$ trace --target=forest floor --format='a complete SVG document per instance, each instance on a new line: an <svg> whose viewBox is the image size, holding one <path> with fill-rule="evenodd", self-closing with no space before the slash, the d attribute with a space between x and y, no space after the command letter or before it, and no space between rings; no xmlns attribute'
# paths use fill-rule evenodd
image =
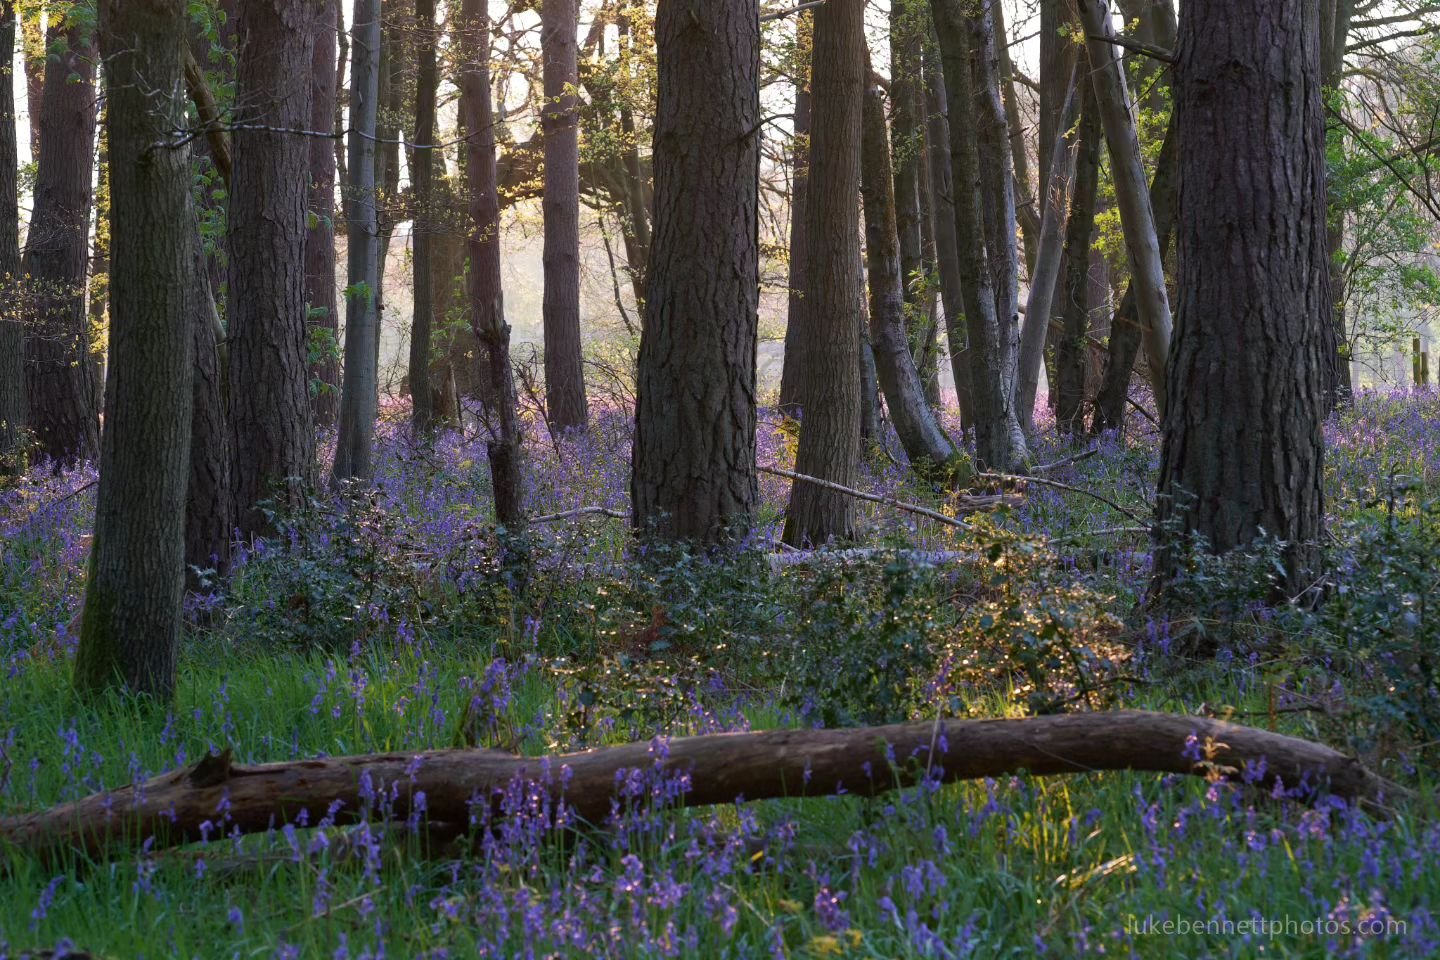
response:
<svg viewBox="0 0 1440 960"><path fill-rule="evenodd" d="M204 844L104 863L43 864L0 850L0 959L56 946L106 957L1076 957L1424 957L1440 953L1440 823L1433 803L1440 716L1435 674L1440 641L1440 399L1435 393L1366 394L1327 429L1332 585L1318 609L1271 602L1274 550L1191 566L1169 619L1145 611L1149 540L1134 518L1082 493L1031 485L1023 504L957 529L871 504L860 505L866 561L769 566L789 481L765 476L756 551L715 562L657 550L630 557L625 523L595 515L536 528L527 577L498 561L482 441L453 433L422 450L384 429L376 489L359 507L322 499L242 557L230 581L190 600L178 701L168 710L132 701L80 702L68 685L93 507L92 470L36 471L0 496L0 816L32 810L174 768L228 746L242 762L475 744L534 754L688 733L1130 706L1220 716L1326 741L1417 790L1382 820L1329 800L1316 805L1199 779L1125 773L978 782L863 799L843 796L677 811L664 784L621 806L603 828L563 830L517 815L463 853L428 850L405 828L287 826L243 841L218 835ZM588 436L554 441L532 430L527 491L533 514L627 505L629 412L600 411ZM1143 419L1138 434L1095 441L1097 454L1046 474L1147 518L1159 450ZM873 450L864 488L942 508L890 455ZM761 421L761 463L789 467L794 454L783 427ZM896 552L910 548L980 555L982 562L933 564ZM1077 452L1050 434L1037 459L1050 463Z"/></svg>

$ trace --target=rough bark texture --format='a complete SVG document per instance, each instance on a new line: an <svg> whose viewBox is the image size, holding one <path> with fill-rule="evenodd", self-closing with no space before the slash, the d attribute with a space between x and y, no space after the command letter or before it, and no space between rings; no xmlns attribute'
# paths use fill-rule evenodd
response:
<svg viewBox="0 0 1440 960"><path fill-rule="evenodd" d="M1348 402L1353 390L1347 311L1348 266L1345 251L1347 234L1345 212L1334 203L1332 197L1327 238L1334 309L1333 338L1335 342L1333 361L1327 384L1327 401L1332 405ZM1327 95L1339 88L1343 79L1346 48L1355 14L1356 0L1321 0L1321 29L1322 83Z"/></svg>
<svg viewBox="0 0 1440 960"><path fill-rule="evenodd" d="M1320 569L1324 511L1322 422L1326 414L1326 326L1332 322L1326 223L1326 175L1317 0L1227 0L1206 6L1182 5L1175 116L1180 137L1179 332L1169 363L1174 402L1166 409L1157 517L1164 539L1156 568L1160 583L1176 572L1182 550L1178 534L1197 534L1217 554L1248 545L1263 531L1286 542L1287 591L1291 596L1309 587Z"/></svg>
<svg viewBox="0 0 1440 960"><path fill-rule="evenodd" d="M223 576L228 571L235 516L232 477L234 455L227 413L224 376L226 348L221 345L225 337L210 283L208 261L197 221L184 224L191 247L191 277L190 326L193 354L189 478L186 490L185 538L185 564L188 585L195 590L202 586L199 571L212 570Z"/></svg>
<svg viewBox="0 0 1440 960"><path fill-rule="evenodd" d="M933 0L932 4L943 61L948 100L956 230L959 247L959 276L968 336L977 460L986 469L1006 472L1023 449L1017 450L1013 444L1019 431L1013 405L1013 392L1007 388L1001 343L1002 329L997 313L995 280L987 250L987 236L980 203L981 172L977 145L971 35L961 0ZM952 344L958 339L952 329ZM1013 233L1009 245L1014 249Z"/></svg>
<svg viewBox="0 0 1440 960"><path fill-rule="evenodd" d="M803 365L806 356L808 305L806 301L808 250L806 202L808 197L811 115L810 71L813 29L812 15L805 11L797 23L799 61L796 65L795 111L793 119L794 139L791 189L787 320L779 403L782 414L797 418L803 410Z"/></svg>
<svg viewBox="0 0 1440 960"><path fill-rule="evenodd" d="M893 180L896 228L899 245L900 279L908 308L907 332L913 337L924 332L919 329L924 320L920 305L918 278L924 275L921 200L921 173L925 158L923 87L921 52L929 12L920 0L894 0L891 5L890 24L891 79L890 86Z"/></svg>
<svg viewBox="0 0 1440 960"><path fill-rule="evenodd" d="M1163 411L1166 407L1165 367L1170 348L1172 322L1155 220L1146 186L1144 169L1119 48L1107 39L1113 35L1108 0L1076 0L1087 36L1086 47L1108 148L1117 206L1120 213L1145 352L1156 403Z"/></svg>
<svg viewBox="0 0 1440 960"><path fill-rule="evenodd" d="M862 192L868 265L870 339L874 354L878 381L898 437L912 466L925 473L949 466L957 453L927 404L922 383L914 363L905 325L901 247L897 229L890 146L886 132L883 92L876 85L868 85L864 99L862 147Z"/></svg>
<svg viewBox="0 0 1440 960"><path fill-rule="evenodd" d="M862 0L832 0L815 11L812 80L811 152L806 210L808 242L806 334L803 396L805 404L796 464L798 472L852 487L860 455L861 414L860 353L861 347L859 219L860 141L866 55ZM854 504L842 494L797 481L792 487L783 540L794 547L852 537L854 530Z"/></svg>
<svg viewBox="0 0 1440 960"><path fill-rule="evenodd" d="M639 533L709 545L743 535L759 501L755 466L759 265L758 222L760 34L758 0L715 0L693 10L668 2L659 8L656 25L659 78L653 152L655 171L655 232L646 315L638 358L636 427L631 488L635 525Z"/></svg>
<svg viewBox="0 0 1440 960"><path fill-rule="evenodd" d="M378 405L378 370L381 244L377 211L376 136L379 93L380 0L360 0L353 13L352 70L349 146L351 181L345 194L345 215L347 226L347 283L344 362L337 443L333 473L335 480L368 479L372 473L373 434Z"/></svg>
<svg viewBox="0 0 1440 960"><path fill-rule="evenodd" d="M312 405L317 426L333 427L338 415L340 372L338 353L340 339L336 276L335 215L336 157L334 144L323 137L308 138L309 159L308 224L305 251L305 277L310 331L325 331L325 335L311 339L324 345L324 352L310 365L309 376L312 383ZM316 37L311 74L311 119L309 128L318 132L332 128L337 103L336 72L336 39L340 3L336 0L320 0L316 13Z"/></svg>
<svg viewBox="0 0 1440 960"><path fill-rule="evenodd" d="M229 217L230 270L228 291L230 348L227 376L236 455L234 474L238 528L244 537L266 530L269 525L261 501L272 501L283 507L297 506L314 473L314 431L308 384L305 265L308 150L305 143L290 135L262 130L236 131ZM306 0L255 0L239 5L236 107L243 122L278 128L303 128L310 120L309 74L313 59L312 5Z"/></svg>
<svg viewBox="0 0 1440 960"><path fill-rule="evenodd" d="M541 11L544 104L541 117L544 136L543 260L544 272L543 314L547 411L551 427L559 431L585 428L588 420L580 323L579 282L579 193L578 104L574 91L578 81L578 0L544 0Z"/></svg>
<svg viewBox="0 0 1440 960"><path fill-rule="evenodd" d="M1012 775L1087 775L1110 770L1149 771L1241 781L1248 774L1259 791L1282 787L1312 801L1329 793L1358 803L1375 804L1399 792L1355 760L1319 743L1212 719L1138 710L994 720L946 720L854 729L782 730L663 739L552 757L528 758L485 749L351 756L243 766L232 762L229 752L151 779L31 814L0 818L0 841L36 857L65 856L72 850L99 859L202 840L206 836L259 833L296 820L302 811L333 811L336 825L386 817L401 823L417 815L464 831L488 826L508 813L525 785L534 784L546 823L562 820L602 825L610 820L618 783L640 778L687 779L679 803L689 807L781 798L877 795L928 779L939 783ZM1204 763L1193 759L1197 746L1215 751Z"/></svg>
<svg viewBox="0 0 1440 960"><path fill-rule="evenodd" d="M461 121L467 136L466 163L470 222L466 245L470 260L468 283L471 328L483 354L482 399L488 432L487 449L497 519L511 534L522 534L525 522L521 468L522 439L510 352L510 329L504 320L495 131L489 69L489 19L485 0L463 0L462 25L465 56L461 79Z"/></svg>
<svg viewBox="0 0 1440 960"><path fill-rule="evenodd" d="M1095 225L1101 149L1103 135L1094 91L1087 89L1082 112L1075 169L1074 188L1065 234L1064 261L1066 265L1062 297L1063 331L1056 354L1056 416L1058 429L1065 434L1082 433L1088 356L1088 324L1091 306L1090 257Z"/></svg>
<svg viewBox="0 0 1440 960"><path fill-rule="evenodd" d="M24 312L26 321L25 352L29 421L42 453L62 463L95 458L99 448L96 370L91 361L89 321L85 310L96 120L94 26L72 17L68 26L51 25L46 37L49 49L38 128L39 160L21 273L25 276Z"/></svg>
<svg viewBox="0 0 1440 960"><path fill-rule="evenodd" d="M106 62L107 132L114 156L128 160L112 166L112 260L110 354L95 526L75 670L76 686L86 692L116 687L168 699L173 690L180 632L184 568L184 511L189 463L192 343L196 300L188 149L153 149L186 121L183 81L184 3L179 0L104 0L99 7L100 29Z"/></svg>
<svg viewBox="0 0 1440 960"><path fill-rule="evenodd" d="M1042 226L1040 205L1036 198L1036 185L1032 181L1026 137L1026 126L1021 114L1015 79L1016 71L1010 55L1010 46L1003 2L994 0L988 4L989 27L993 32L994 62L999 91L1003 94L1004 117L1013 167L1013 190L1015 198L1015 213L1019 229L1027 275L1034 272ZM1041 168L1039 188L1043 190L1045 171Z"/></svg>
<svg viewBox="0 0 1440 960"><path fill-rule="evenodd" d="M0 475L18 470L20 449L27 423L27 403L24 386L24 336L13 293L21 275L21 259L18 232L18 149L14 94L13 60L16 31L16 16L13 1L3 0L0 4L0 285L7 293L0 307Z"/></svg>
<svg viewBox="0 0 1440 960"><path fill-rule="evenodd" d="M412 423L416 433L422 435L430 430L434 416L430 382L434 297L430 282L435 224L434 178L438 73L436 51L435 0L416 0L415 7L417 37L416 50L417 59L415 145L412 155L412 173L414 196L413 237L413 306L408 375L412 404Z"/></svg>

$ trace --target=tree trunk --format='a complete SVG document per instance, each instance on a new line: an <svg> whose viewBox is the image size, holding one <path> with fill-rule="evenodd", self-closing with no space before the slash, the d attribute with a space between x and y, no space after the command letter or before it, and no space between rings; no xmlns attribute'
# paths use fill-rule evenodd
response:
<svg viewBox="0 0 1440 960"><path fill-rule="evenodd" d="M1331 795L1374 809L1398 789L1353 759L1315 742L1208 718L1139 711L1118 711L988 720L947 719L878 727L726 733L616 746L553 757L520 757L487 748L324 758L244 766L234 764L229 751L157 777L30 814L0 818L0 841L36 858L73 857L73 851L99 861L132 851L163 849L213 836L217 809L225 810L224 832L261 833L295 821L303 811L332 810L336 825L385 817L401 824L418 817L466 831L473 823L488 827L505 815L503 801L520 783L533 782L547 828L561 807L572 821L602 825L612 819L618 782L639 771L653 784L684 784L677 803L687 808L782 798L877 795L928 780L943 783L1014 775L1084 775L1106 770L1148 771L1250 783L1259 791L1295 791L1311 803ZM1192 759L1196 744L1214 751L1203 761ZM391 787L379 803L374 783Z"/></svg>
<svg viewBox="0 0 1440 960"><path fill-rule="evenodd" d="M38 3L17 5L27 111L29 122L29 139L32 161L38 160L40 151L39 126L38 119L43 113L44 84L48 45L42 21L43 1Z"/></svg>
<svg viewBox="0 0 1440 960"><path fill-rule="evenodd" d="M309 161L308 227L305 250L305 272L312 362L308 373L313 392L312 405L317 427L334 427L338 414L340 375L338 352L340 339L336 279L335 210L336 161L335 146L326 138L314 137L308 139ZM337 99L336 76L336 40L340 0L321 0L317 9L316 37L311 74L311 130L320 131L332 128Z"/></svg>
<svg viewBox="0 0 1440 960"><path fill-rule="evenodd" d="M547 414L553 430L585 429L588 419L581 335L579 292L579 195L578 102L574 92L578 81L578 0L544 0L541 10L544 106L541 114L544 137L543 259L544 271L543 315Z"/></svg>
<svg viewBox="0 0 1440 960"><path fill-rule="evenodd" d="M282 509L298 507L314 473L314 429L309 394L306 334L305 258L308 149L304 141L287 133L250 129L236 132L229 214L230 270L228 300L230 353L227 371L235 453L234 478L238 529L246 537L271 528L261 502L272 502ZM314 42L312 5L306 0L256 0L240 4L236 101L241 122L284 130L302 128L310 121L310 79Z"/></svg>
<svg viewBox="0 0 1440 960"><path fill-rule="evenodd" d="M972 43L961 0L933 0L932 5L943 61L949 111L954 206L959 254L960 281L968 336L977 458L984 469L1005 472L1024 454L1023 444L1018 450L1014 442L1019 431L1013 404L1014 394L1007 387L1001 342L1002 326L997 313L995 278L987 251L987 237L979 200L981 179L972 67ZM1014 249L1013 233L1009 245ZM952 345L957 338L952 331Z"/></svg>
<svg viewBox="0 0 1440 960"><path fill-rule="evenodd" d="M927 163L931 182L932 216L936 253L936 265L951 368L963 431L974 428L974 395L968 344L967 319L965 314L959 238L957 233L953 183L954 173L945 76L933 36L927 40L925 66L927 125Z"/></svg>
<svg viewBox="0 0 1440 960"><path fill-rule="evenodd" d="M1065 234L1064 261L1066 265L1063 299L1063 331L1056 357L1056 423L1061 434L1073 436L1084 432L1084 410L1086 375L1088 367L1088 324L1090 312L1090 270L1099 181L1100 156L1103 134L1095 93L1086 86L1075 167L1075 185Z"/></svg>
<svg viewBox="0 0 1440 960"><path fill-rule="evenodd" d="M995 67L999 90L1003 93L1003 109L1010 151L1013 161L1013 182L1016 201L1016 213L1024 255L1027 276L1034 274L1042 225L1040 204L1037 199L1030 169L1024 122L1021 115L1015 80L1016 71L1011 59L1003 3L997 1L989 3L989 16L995 50ZM1040 169L1040 189L1044 188L1045 167Z"/></svg>
<svg viewBox="0 0 1440 960"><path fill-rule="evenodd" d="M29 421L41 451L59 464L95 458L99 447L98 397L85 304L89 259L89 240L96 119L94 27L82 18L68 18L68 26L60 27L53 21L46 37L52 52L47 63L41 111L38 117L40 153L21 273L26 279L25 313L28 326L25 342Z"/></svg>
<svg viewBox="0 0 1440 960"><path fill-rule="evenodd" d="M758 221L760 37L757 0L713 0L700 8L660 5L656 25L659 56L658 102L654 133L655 233L646 316L638 359L636 427L631 488L635 527L642 534L709 545L743 537L760 500L755 465L759 268Z"/></svg>
<svg viewBox="0 0 1440 960"><path fill-rule="evenodd" d="M866 443L883 443L883 412L882 414L874 348L870 336L867 320L868 311L863 254L857 248L856 289L856 299L855 314L858 322L859 360L858 374L861 404L860 435L862 450L866 448Z"/></svg>
<svg viewBox="0 0 1440 960"><path fill-rule="evenodd" d="M436 230L433 189L434 177L434 145L436 137L436 100L438 81L436 49L438 38L435 22L435 0L416 0L417 37L416 48L417 61L415 145L412 156L412 175L414 195L413 238L413 312L409 358L409 385L412 401L412 425L417 436L431 431L434 419L430 380L434 310L433 290L430 283L433 237Z"/></svg>
<svg viewBox="0 0 1440 960"><path fill-rule="evenodd" d="M808 241L805 296L807 319L802 394L805 406L796 461L796 471L852 487L860 455L861 413L861 345L859 220L860 144L866 53L863 19L865 0L831 0L814 12L809 183L805 213ZM794 547L853 537L854 505L843 494L798 481L792 486L783 540Z"/></svg>
<svg viewBox="0 0 1440 960"><path fill-rule="evenodd" d="M1109 40L1113 35L1108 0L1076 0L1087 37L1086 46L1111 161L1111 172L1122 223L1146 357L1157 406L1162 412L1166 409L1165 365L1169 353L1172 323L1155 220L1148 193L1134 119L1131 113L1123 63L1117 47Z"/></svg>
<svg viewBox="0 0 1440 960"><path fill-rule="evenodd" d="M807 200L808 194L811 118L810 69L813 49L813 19L809 11L797 14L797 61L793 66L796 76L790 217L787 317L779 406L783 416L800 417L805 404L803 367L810 335L806 325L809 313L807 300L808 229Z"/></svg>
<svg viewBox="0 0 1440 960"><path fill-rule="evenodd" d="M922 52L927 10L916 0L892 0L890 19L891 80L890 87L894 210L899 248L900 281L906 307L906 332L912 341L925 334L920 294L924 272L921 202L921 172L925 159Z"/></svg>
<svg viewBox="0 0 1440 960"><path fill-rule="evenodd" d="M387 284L387 268L390 249L398 223L406 217L401 196L400 151L402 128L399 118L405 113L406 95L409 88L409 60L413 49L405 31L410 17L399 9L409 5L399 0L380 0L381 31L374 155L375 208L378 239L374 290L375 336L373 341L377 391L381 388L380 351L384 322L390 300Z"/></svg>
<svg viewBox="0 0 1440 960"><path fill-rule="evenodd" d="M897 434L912 466L923 474L951 467L957 452L934 418L913 360L905 326L905 304L902 291L901 248L897 232L890 147L886 133L883 92L873 84L868 86L864 98L862 148L862 191L868 264L870 340L874 350L878 381Z"/></svg>
<svg viewBox="0 0 1440 960"><path fill-rule="evenodd" d="M495 128L489 69L490 35L486 0L464 0L461 13L464 57L461 78L461 121L467 138L466 167L470 221L467 244L470 261L468 284L471 328L484 352L483 399L488 436L487 448L497 520L510 534L523 535L525 521L521 467L522 440L510 354L510 327L504 322Z"/></svg>
<svg viewBox="0 0 1440 960"><path fill-rule="evenodd" d="M8 291L14 291L21 275L21 260L18 231L18 150L13 77L13 63L17 22L13 0L0 0L0 71L0 284ZM24 334L13 297L8 295L0 310L0 476L21 472L28 415L24 383Z"/></svg>
<svg viewBox="0 0 1440 960"><path fill-rule="evenodd" d="M1353 391L1347 311L1348 287L1348 266L1345 253L1347 231L1345 213L1332 196L1328 217L1327 247L1330 265L1332 296L1334 303L1334 357L1327 387L1327 402L1332 406L1348 403ZM1343 79L1345 54L1357 0L1321 0L1322 83L1327 96L1339 89ZM1343 137L1346 133L1342 130L1335 135Z"/></svg>
<svg viewBox="0 0 1440 960"><path fill-rule="evenodd" d="M187 488L185 528L185 565L188 585L193 589L201 589L200 571L212 571L222 576L228 572L235 515L232 476L234 452L227 415L225 380L225 335L210 283L208 261L197 221L185 224L191 246L192 294L190 322L193 354L192 395L189 476Z"/></svg>
<svg viewBox="0 0 1440 960"><path fill-rule="evenodd" d="M102 0L98 15L106 65L107 131L113 155L124 160L112 166L112 259L110 354L95 526L74 680L82 692L98 692L115 686L167 700L173 692L180 632L184 566L184 526L191 408L192 342L196 302L188 148L154 148L186 123L182 58L186 5L179 0ZM156 90L172 92L167 98L151 95Z"/></svg>
<svg viewBox="0 0 1440 960"><path fill-rule="evenodd" d="M1326 161L1320 68L1318 0L1220 0L1208 5L1182 4L1175 121L1179 132L1180 182L1178 335L1169 366L1174 399L1166 408L1156 527L1166 535L1157 558L1157 585L1174 576L1182 563L1180 534L1200 536L1208 550L1221 554L1250 544L1264 532L1283 541L1287 580L1279 588L1292 597L1309 588L1321 570L1324 511L1322 423L1326 415L1326 326L1332 322L1326 235Z"/></svg>
<svg viewBox="0 0 1440 960"><path fill-rule="evenodd" d="M347 229L347 302L344 363L338 435L333 473L335 480L368 479L372 476L372 447L378 404L378 361L380 274L380 240L377 214L378 192L376 181L376 138L379 92L379 51L381 40L380 0L359 0L352 15L352 70L349 147L350 185L345 197Z"/></svg>

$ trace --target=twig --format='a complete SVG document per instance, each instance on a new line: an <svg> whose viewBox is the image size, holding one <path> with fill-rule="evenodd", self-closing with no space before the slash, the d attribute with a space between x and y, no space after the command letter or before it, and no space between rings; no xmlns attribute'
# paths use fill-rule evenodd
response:
<svg viewBox="0 0 1440 960"><path fill-rule="evenodd" d="M1138 534L1142 533L1147 534L1152 532L1150 527L1109 527L1080 531L1075 533L1048 539L1047 544L1051 545L1068 542L1090 536Z"/></svg>
<svg viewBox="0 0 1440 960"><path fill-rule="evenodd" d="M760 19L761 23L776 21L807 10L823 5L828 0L811 0L793 7L761 15Z"/></svg>
<svg viewBox="0 0 1440 960"><path fill-rule="evenodd" d="M1085 489L1047 479L1002 473L984 472L977 475L984 479L1018 482L1027 482L1088 496L1109 506L1116 511L1140 524L1145 524L1146 520L1104 496Z"/></svg>
<svg viewBox="0 0 1440 960"><path fill-rule="evenodd" d="M610 508L595 506L589 506L554 514L530 518L529 523L534 524L541 524L586 516L595 515L624 520L629 518L628 513Z"/></svg>
<svg viewBox="0 0 1440 960"><path fill-rule="evenodd" d="M1097 455L1099 448L1092 448L1082 452L1051 463L1033 467L1031 472L1038 473L1044 473L1083 461Z"/></svg>
<svg viewBox="0 0 1440 960"><path fill-rule="evenodd" d="M966 529L970 526L966 522L931 509L892 498L860 491L837 483L779 468L758 466L758 472L812 484L859 499L880 504L928 518L949 526ZM964 513L986 512L1011 502L1012 498L999 495L982 497L963 496L956 509Z"/></svg>

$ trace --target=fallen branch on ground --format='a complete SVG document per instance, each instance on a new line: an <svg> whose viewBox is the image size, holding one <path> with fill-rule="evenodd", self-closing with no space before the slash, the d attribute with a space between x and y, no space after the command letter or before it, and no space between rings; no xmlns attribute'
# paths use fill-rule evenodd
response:
<svg viewBox="0 0 1440 960"><path fill-rule="evenodd" d="M1084 495L1103 503L1139 524L1146 524L1146 519L1128 510L1109 498L1080 487L1038 477L994 472L983 472L976 475L983 479L1035 484L1065 491Z"/></svg>
<svg viewBox="0 0 1440 960"><path fill-rule="evenodd" d="M856 729L801 729L699 736L625 745L554 757L529 758L481 749L336 757L246 766L232 763L229 752L158 777L27 815L0 818L0 847L43 858L74 849L97 860L140 849L157 850L199 840L270 831L288 823L334 822L428 820L456 824L503 815L507 788L532 780L524 795L563 808L579 820L602 825L610 814L617 784L640 782L634 797L647 795L656 773L684 778L683 803L697 806L805 796L874 795L912 784L927 774L943 783L1027 772L1037 775L1075 774L1106 770L1149 771L1242 780L1247 770L1258 788L1318 788L1377 809L1384 796L1402 793L1353 759L1320 744L1212 719L1138 710L991 720L945 720Z"/></svg>
<svg viewBox="0 0 1440 960"><path fill-rule="evenodd" d="M597 506L589 506L554 514L540 516L531 518L528 522L535 525L593 515L625 520L629 519L629 515L623 511Z"/></svg>
<svg viewBox="0 0 1440 960"><path fill-rule="evenodd" d="M865 492L830 481L780 468L760 466L756 469L762 473L809 483L865 501L877 503L934 520L946 525L963 529L969 527L964 521L932 509L880 495ZM1017 506L1022 499L1015 495L998 494L979 496L966 495L959 497L955 504L957 512L962 515L996 510L1003 506Z"/></svg>
<svg viewBox="0 0 1440 960"><path fill-rule="evenodd" d="M898 550L863 548L836 550L799 550L792 548L790 552L771 554L765 558L773 574L786 568L817 563L831 563L840 564L868 562L877 558L893 559L919 566L945 566L953 564L977 564L985 561L985 556L977 551L950 551Z"/></svg>

